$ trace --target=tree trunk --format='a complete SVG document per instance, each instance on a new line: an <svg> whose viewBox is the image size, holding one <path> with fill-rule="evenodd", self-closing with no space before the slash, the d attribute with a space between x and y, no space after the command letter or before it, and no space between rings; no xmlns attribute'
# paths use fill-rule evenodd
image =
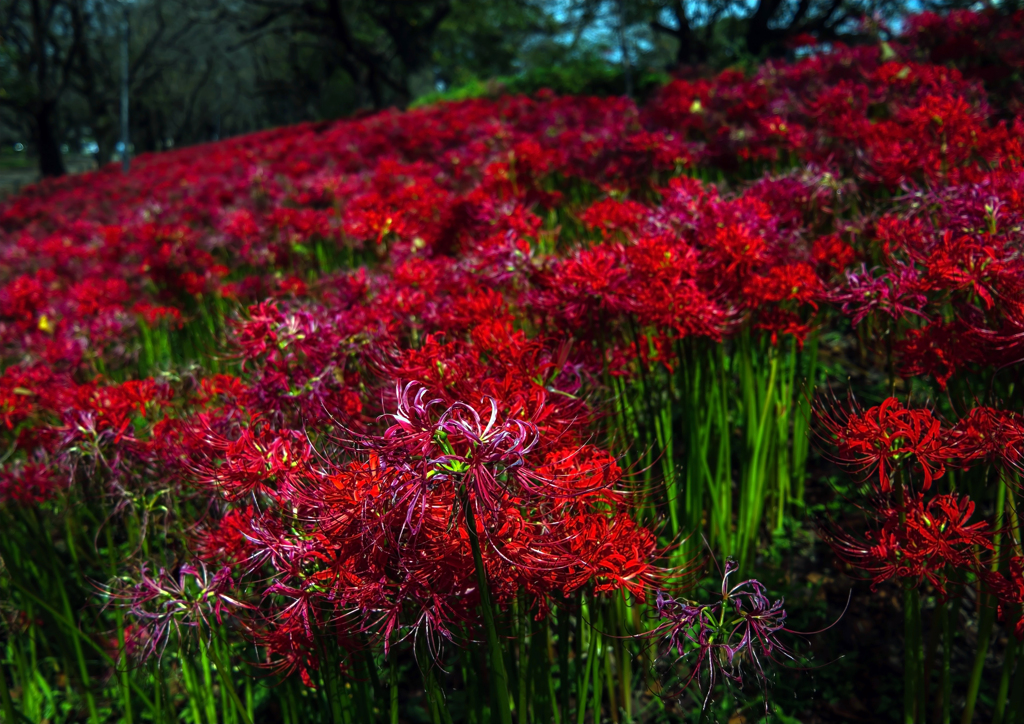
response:
<svg viewBox="0 0 1024 724"><path fill-rule="evenodd" d="M746 37L746 46L749 53L758 58L775 40L775 33L769 28L769 24L781 5L781 0L759 0L755 11L749 20Z"/></svg>
<svg viewBox="0 0 1024 724"><path fill-rule="evenodd" d="M670 7L677 27L666 26L656 20L649 23L652 30L657 33L662 33L674 38L678 43L675 62L675 68L682 68L702 65L707 62L709 55L707 42L696 33L690 23L686 8L682 2L675 2ZM713 25L714 18L710 21Z"/></svg>
<svg viewBox="0 0 1024 724"><path fill-rule="evenodd" d="M33 116L33 126L34 140L39 156L39 167L41 175L45 177L55 177L64 175L66 171L55 126L55 102L45 100Z"/></svg>
<svg viewBox="0 0 1024 724"><path fill-rule="evenodd" d="M688 24L684 27L681 26L677 38L679 42L676 60L677 67L694 66L702 65L708 61L708 52L706 44L693 31Z"/></svg>

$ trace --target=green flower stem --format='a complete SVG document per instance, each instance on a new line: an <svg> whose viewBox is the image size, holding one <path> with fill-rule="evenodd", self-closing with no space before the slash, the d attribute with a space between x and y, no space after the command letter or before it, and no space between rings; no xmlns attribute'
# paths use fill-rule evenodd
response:
<svg viewBox="0 0 1024 724"><path fill-rule="evenodd" d="M525 590L520 590L517 601L518 613L518 642L519 658L518 662L519 668L517 680L518 688L517 721L522 722L527 721L530 702L530 678L528 669L532 635L532 628L526 600Z"/></svg>
<svg viewBox="0 0 1024 724"><path fill-rule="evenodd" d="M586 687L586 675L584 651L585 640L584 631L584 601L582 591L577 591L576 596L576 609L577 613L574 637L574 676L576 696L575 700L577 711L585 705L580 692ZM566 716L566 723L571 720Z"/></svg>
<svg viewBox="0 0 1024 724"><path fill-rule="evenodd" d="M940 675L938 703L936 710L936 720L942 724L950 724L951 710L950 701L952 694L951 669L952 630L951 619L955 614L960 599L953 599L952 603L948 601L942 603L936 613L938 626L941 627L942 649L942 657Z"/></svg>
<svg viewBox="0 0 1024 724"><path fill-rule="evenodd" d="M816 384L818 353L818 337L814 333L805 343L800 360L806 359L806 376L802 392L797 392L794 402L795 407L792 436L792 453L791 464L795 490L793 499L801 510L804 506L805 496L806 465L809 451L812 402Z"/></svg>
<svg viewBox="0 0 1024 724"><path fill-rule="evenodd" d="M62 613L29 590L27 586L16 580L11 576L8 580L26 596L61 621L72 635L73 640L84 642L97 652L107 664L113 667L116 663L101 646L83 633L73 623L73 619L69 621ZM131 687L139 698L148 708L152 708L152 702L138 687L136 683L132 682Z"/></svg>
<svg viewBox="0 0 1024 724"><path fill-rule="evenodd" d="M98 713L92 691L91 678L88 672L88 667L79 636L73 636L72 641L79 671L85 691L86 702L89 710L90 721L97 722L102 721ZM68 624L77 631L78 629L66 590L59 572L55 572L55 578L64 611L64 617Z"/></svg>
<svg viewBox="0 0 1024 724"><path fill-rule="evenodd" d="M201 630L197 637L199 641L200 661L202 672L202 685L204 692L204 697L205 711L209 724L217 724L218 720L217 716L215 696L213 690L213 682L211 665L207 647Z"/></svg>
<svg viewBox="0 0 1024 724"><path fill-rule="evenodd" d="M183 652L179 652L179 660L188 702L191 709L193 724L202 724L202 712L200 704L203 696L196 681L195 673L193 672L191 664L186 657Z"/></svg>
<svg viewBox="0 0 1024 724"><path fill-rule="evenodd" d="M783 363L783 371L780 391L775 400L776 435L777 439L775 447L776 459L776 512L775 533L783 530L786 514L789 509L792 497L791 454L789 443L791 438L791 423L793 396L798 363L796 351L796 340L792 339L790 349ZM776 356L782 353L777 349Z"/></svg>
<svg viewBox="0 0 1024 724"><path fill-rule="evenodd" d="M230 660L226 662L220 655L217 645L217 639L211 640L210 655L213 663L216 668L222 683L222 690L227 692L228 697L233 704L239 716L244 724L252 724L252 720L246 707L239 695L231 677Z"/></svg>
<svg viewBox="0 0 1024 724"><path fill-rule="evenodd" d="M923 723L923 710L918 717L919 692L923 685L921 680L920 603L919 594L916 588L908 582L904 584L904 595L903 599L905 631L904 674L904 724L914 724L919 721Z"/></svg>
<svg viewBox="0 0 1024 724"><path fill-rule="evenodd" d="M617 596L615 610L618 627L617 631L618 635L615 640L615 655L618 671L621 702L621 706L627 721L632 721L632 678L630 652L628 648L626 636L628 635L628 610L625 599Z"/></svg>
<svg viewBox="0 0 1024 724"><path fill-rule="evenodd" d="M162 689L164 682L163 676L161 670L161 665L160 660L153 658L150 667L150 677L154 684L154 694L152 711L154 722L163 722L163 711L162 706L163 702Z"/></svg>
<svg viewBox="0 0 1024 724"><path fill-rule="evenodd" d="M596 679L596 667L598 635L596 628L592 624L589 639L588 653L577 692L577 724L584 724L586 718L587 704L587 694L592 680ZM596 614L592 597L590 608L591 621L595 622ZM600 719L599 708L595 713L595 721ZM597 687L596 682L594 686L596 693Z"/></svg>
<svg viewBox="0 0 1024 724"><path fill-rule="evenodd" d="M648 437L650 434L650 427L654 427L655 437L647 451L648 457L653 455L661 459L663 465L672 466L672 451L665 447L666 439L662 428L661 417L653 401L653 387L649 379L649 371L644 361L638 333L631 322L629 326L632 341L637 357L637 366L639 373L636 380L644 406L643 413L646 424ZM678 506L676 480L673 467L665 480L667 484L665 493L668 506L671 529L673 538L678 536L680 529L678 517ZM650 490L650 482L645 475L645 489ZM650 473L651 460L645 466L645 473ZM656 443L658 450L652 448Z"/></svg>
<svg viewBox="0 0 1024 724"><path fill-rule="evenodd" d="M397 654L392 651L389 662L389 718L390 724L398 724L399 720L399 715L398 676Z"/></svg>
<svg viewBox="0 0 1024 724"><path fill-rule="evenodd" d="M505 667L503 651L499 641L489 589L476 527L472 504L468 494L463 493L463 504L480 594L480 603L483 615L491 668L490 674L495 684L494 689L498 721L502 724L512 724L511 707L509 694L508 677Z"/></svg>
<svg viewBox="0 0 1024 724"><path fill-rule="evenodd" d="M942 629L940 621L946 614L944 604L938 604L932 615L927 644L924 651L924 658L922 672L923 691L920 698L918 710L922 721L926 721L927 705L927 700L930 693L930 684L934 667L940 634Z"/></svg>
<svg viewBox="0 0 1024 724"><path fill-rule="evenodd" d="M122 692L124 710L123 715L124 724L133 724L133 715L129 682L129 674L127 667L120 672L117 678ZM109 574L112 579L116 577L118 561L113 536L112 525L105 526L108 559L109 565ZM119 651L125 652L126 647L123 609L119 605L115 610L117 636ZM71 533L70 514L68 520L68 547L76 566L78 562Z"/></svg>
<svg viewBox="0 0 1024 724"><path fill-rule="evenodd" d="M754 405L755 409L748 410L748 437L749 461L742 493L739 562L740 570L745 571L759 530L763 513L766 490L767 465L771 446L767 432L770 415L773 409L778 368L778 354L770 354L769 371L759 415L756 410L757 396L754 386L751 356L748 339L747 344L747 359L744 369L745 387L752 388L745 396L745 404Z"/></svg>
<svg viewBox="0 0 1024 724"><path fill-rule="evenodd" d="M719 508L718 545L723 557L728 557L734 553L734 543L732 527L733 507L731 455L731 438L729 400L727 381L727 362L724 346L719 345L717 370L718 374L716 389L716 415L715 424L717 428L719 450L716 470L715 485L718 492Z"/></svg>
<svg viewBox="0 0 1024 724"><path fill-rule="evenodd" d="M442 724L442 719L438 705L434 674L429 656L423 651L424 647L422 641L417 641L416 648L424 686L424 691L429 717L431 724Z"/></svg>
<svg viewBox="0 0 1024 724"><path fill-rule="evenodd" d="M46 556L51 568L53 579L58 591L63 611L63 618L67 627L74 632L81 633L74 615L64 583L62 567L55 554L55 547L49 532L36 517L34 510L29 510L28 520L34 529L42 534L38 537L46 542ZM91 678L88 671L88 667L79 636L72 636L72 643L77 665L84 689L87 706L89 713L89 722L101 722L92 691Z"/></svg>
<svg viewBox="0 0 1024 724"><path fill-rule="evenodd" d="M973 718L984 670L984 665L991 639L992 629L995 621L997 601L993 597L981 592L982 610L979 618L977 648L969 682L964 712L961 720L963 724L970 724ZM998 477L996 517L994 521L996 532L993 538L993 556L992 571L998 571L1001 561L1001 545L1003 521L1006 501L1010 493L1005 473L1001 468Z"/></svg>
<svg viewBox="0 0 1024 724"><path fill-rule="evenodd" d="M550 721L556 724L561 724L560 712L556 702L555 682L553 677L555 658L551 628L546 621L542 628L544 637L543 647L537 649L537 656L532 663L535 673L535 691L544 691L542 699L543 711L535 717L539 721Z"/></svg>
<svg viewBox="0 0 1024 724"><path fill-rule="evenodd" d="M1024 661L1020 661L1012 677L1013 681L1011 688L1010 700L1004 721L1011 722L1019 721L1024 713Z"/></svg>
<svg viewBox="0 0 1024 724"><path fill-rule="evenodd" d="M119 672L118 679L122 693L124 709L123 716L124 724L133 724L133 716L130 683L129 684L130 675L127 666ZM119 607L115 611L117 629L118 643L120 651L125 652L126 646L124 620L124 611Z"/></svg>
<svg viewBox="0 0 1024 724"><path fill-rule="evenodd" d="M977 646L975 658L969 681L965 707L961 720L962 724L971 724L983 674L985 661L989 646L992 630L996 615L995 602L987 595L983 595L982 608L979 620Z"/></svg>
<svg viewBox="0 0 1024 724"><path fill-rule="evenodd" d="M613 724L619 724L620 720L620 716L618 702L618 693L614 684L612 660L613 656L613 646L606 641L603 641L604 657L603 655L604 673L604 686L607 690L608 694L608 703L611 717ZM609 616L606 606L606 614L604 618L604 625L608 628L609 620ZM594 711L600 711L600 698L599 698L597 707Z"/></svg>
<svg viewBox="0 0 1024 724"><path fill-rule="evenodd" d="M565 597L557 613L558 639L557 643L559 679L558 704L562 722L568 722L570 713L569 660L570 617L569 610L569 600Z"/></svg>
<svg viewBox="0 0 1024 724"><path fill-rule="evenodd" d="M1004 655L1004 661L993 713L993 724L1003 724L1009 689L1010 678L1015 664L1018 645L1017 638L1011 634L1008 638L1008 642Z"/></svg>
<svg viewBox="0 0 1024 724"><path fill-rule="evenodd" d="M7 682L6 675L3 670L3 665L0 663L0 702L6 721L14 723L18 720L14 707Z"/></svg>

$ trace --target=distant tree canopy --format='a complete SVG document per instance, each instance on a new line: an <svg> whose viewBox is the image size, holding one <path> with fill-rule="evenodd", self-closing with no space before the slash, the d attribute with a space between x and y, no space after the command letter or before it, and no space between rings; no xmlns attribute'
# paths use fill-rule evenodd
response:
<svg viewBox="0 0 1024 724"><path fill-rule="evenodd" d="M64 173L62 147L89 150L104 164L115 154L120 136L121 58L125 19L129 28L130 135L135 152L159 150L281 124L343 116L364 109L404 107L419 97L494 78L563 77L573 73L592 74L607 88L610 74L681 68L709 69L785 54L795 38L856 42L905 11L904 0L219 0L0 0L0 143L27 142L44 176ZM583 80L570 87L591 88Z"/></svg>

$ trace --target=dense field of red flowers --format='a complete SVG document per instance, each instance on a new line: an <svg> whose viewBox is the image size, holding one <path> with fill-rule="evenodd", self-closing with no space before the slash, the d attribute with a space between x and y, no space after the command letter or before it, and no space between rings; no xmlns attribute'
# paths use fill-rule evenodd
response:
<svg viewBox="0 0 1024 724"><path fill-rule="evenodd" d="M1024 555L1020 534L1024 319L1024 16L991 12L912 17L898 41L827 52L665 86L641 108L628 98L499 97L285 128L138 159L129 175L113 168L39 185L0 205L0 614L0 713L7 722L513 722L841 721L843 707L798 683L853 676L865 720L1019 722L1024 715ZM815 642L859 621L824 601L823 579L894 619L894 641L859 642L898 657L888 670L824 660ZM817 536L793 580L795 539L812 529ZM825 633L800 634L794 620Z"/></svg>

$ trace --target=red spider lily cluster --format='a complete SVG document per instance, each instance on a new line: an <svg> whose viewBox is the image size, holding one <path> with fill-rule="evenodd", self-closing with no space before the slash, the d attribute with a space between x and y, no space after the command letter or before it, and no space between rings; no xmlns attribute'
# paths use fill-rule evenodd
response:
<svg viewBox="0 0 1024 724"><path fill-rule="evenodd" d="M979 639L974 666L969 678L964 719L970 719L977 702L994 619L1001 621L1008 635L1003 678L1008 684L1016 646L1024 637L1024 580L1021 576L1022 549L1017 500L1020 488L1019 466L1024 438L1024 421L1018 413L981 405L972 407L950 424L926 407L909 407L890 397L874 408L822 411L819 416L825 436L834 448L837 461L848 467L867 485L867 531L859 536L833 522L823 528L822 536L849 570L869 577L873 591L885 581L898 580L904 591L905 621L905 715L909 720L924 721L929 682L921 661L921 591L934 591L940 607L934 618L941 618L970 587L982 605L978 623ZM943 689L945 711L949 712L949 660L946 652ZM994 515L987 521L982 514L994 500ZM1005 713L1005 700L996 711ZM948 632L943 646L950 647ZM961 483L953 484L954 473Z"/></svg>
<svg viewBox="0 0 1024 724"><path fill-rule="evenodd" d="M919 579L942 572L944 565L973 565L977 545L987 548L984 524L967 524L976 506L967 498L959 500L949 495L934 495L927 502L924 496L942 475L953 450L948 444L948 432L928 409L906 409L893 397L879 406L851 414L844 421L828 420L828 431L835 437L840 461L868 471L875 494L873 502L881 528L870 535L877 544L860 548L851 540L836 538L835 545L848 561L872 572L875 585L895 575ZM877 482L871 469L877 469Z"/></svg>
<svg viewBox="0 0 1024 724"><path fill-rule="evenodd" d="M0 511L6 524L53 543L46 561L1 550L19 595L55 561L73 561L82 599L102 598L119 648L143 659L198 631L204 657L230 657L232 641L256 645L259 664L327 692L334 670L369 677L354 653L425 647L436 657L507 628L558 625L559 645L592 646L559 664L561 680L593 687L600 708L599 676L580 667L606 645L579 626L584 612L630 643L650 637L619 604L654 607L670 666L710 687L790 655L780 641L787 614L755 579L759 541L804 510L806 438L821 352L839 385L852 373L878 405L820 415L829 453L864 483L868 530L828 526L823 535L851 570L944 596L974 585L1023 637L1024 561L1015 506L1024 422L1017 413L1024 342L1024 120L1018 103L1024 16L986 12L915 16L893 42L817 52L803 59L669 83L641 107L629 98L500 97L279 129L141 158L128 176L114 168L41 184L0 205ZM704 528L717 552L738 557L745 583L729 586L738 564L728 563L719 602L691 602L683 589ZM117 668L76 654L83 687ZM542 656L521 632L519 685ZM624 649L607 657L624 676L631 657ZM608 691L610 707L633 705Z"/></svg>
<svg viewBox="0 0 1024 724"><path fill-rule="evenodd" d="M273 429L253 433L253 423L229 412L204 417L189 464L198 485L220 492L238 503L224 517L198 534L196 544L204 559L247 581L241 590L259 590L262 580L274 582L262 592L266 606L248 624L271 653L296 666L295 641L310 652L324 628L336 628L338 637L368 634L381 640L386 649L411 633L450 639L474 619L480 601L470 538L477 538L491 591L498 604L509 604L522 589L529 594L538 616L583 586L593 583L595 592L625 590L641 596L665 577L655 565L656 537L631 518L627 492L616 489L622 473L608 452L579 443L571 427L554 434L538 420L550 418L555 406L543 400L533 409L510 409L493 398L447 405L427 387L408 385L398 391L396 411L384 417L390 424L378 435L341 429L322 449L314 449L306 436Z"/></svg>
<svg viewBox="0 0 1024 724"><path fill-rule="evenodd" d="M841 560L869 575L874 586L895 577L916 586L926 580L944 596L950 581L962 583L972 576L991 588L1018 636L1024 634L1024 620L1018 604L1023 599L1018 575L1021 553L1015 513L1006 532L1001 527L1005 521L987 522L976 517L976 503L955 491L937 494L947 467L964 471L980 465L995 469L992 481L996 497L1016 495L1018 465L1024 443L1024 421L1019 414L982 406L971 408L962 419L950 426L926 408L908 408L892 397L876 407L822 418L827 434L834 439L838 460L867 475L872 491L870 498L873 525L862 541L835 527L824 534ZM999 538L1009 533L1009 569L999 567Z"/></svg>

